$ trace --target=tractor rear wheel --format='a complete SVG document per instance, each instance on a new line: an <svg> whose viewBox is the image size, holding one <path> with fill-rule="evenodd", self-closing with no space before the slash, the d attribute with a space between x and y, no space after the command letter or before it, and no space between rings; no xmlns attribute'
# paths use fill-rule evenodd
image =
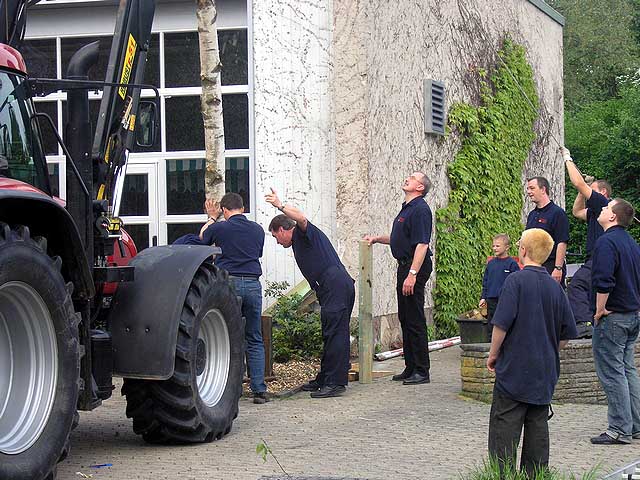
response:
<svg viewBox="0 0 640 480"><path fill-rule="evenodd" d="M69 436L77 416L76 406L79 388L79 353L78 330L79 316L74 312L71 296L71 284L66 285L60 272L61 262L58 257L53 259L48 257L45 238L31 238L27 227L11 228L0 221L0 479L33 480L54 479L56 463L68 453Z"/></svg>
<svg viewBox="0 0 640 480"><path fill-rule="evenodd" d="M208 442L220 438L229 432L238 412L238 404L241 393L244 370L244 325L239 302L229 283L227 274L211 264L206 263L200 266L193 279L183 306L177 336L174 373L170 379L163 381L125 379L122 392L127 398L127 417L132 418L134 432L141 435L145 441L152 443L187 443Z"/></svg>

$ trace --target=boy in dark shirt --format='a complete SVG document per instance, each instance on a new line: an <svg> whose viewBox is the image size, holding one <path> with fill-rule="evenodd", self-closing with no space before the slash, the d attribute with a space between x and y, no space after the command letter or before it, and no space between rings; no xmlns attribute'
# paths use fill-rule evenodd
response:
<svg viewBox="0 0 640 480"><path fill-rule="evenodd" d="M535 228L524 231L518 244L520 261L524 266L523 270L511 274L505 281L498 305L492 321L493 329L491 346L486 367L496 375L490 418L488 446L490 455L498 459L502 468L506 462L514 462L522 429L525 425L520 468L532 478L535 471L548 466L549 450L548 411L560 371L559 351L576 333L574 318L563 290L542 265L548 257L554 246L553 238L544 230Z"/></svg>
<svg viewBox="0 0 640 480"><path fill-rule="evenodd" d="M492 249L494 253L494 258L489 261L484 271L482 286L482 297L479 303L479 307L487 306L487 317L490 322L495 311L504 282L509 274L520 270L518 263L511 257L508 254L510 246L510 237L506 234L502 233L493 237Z"/></svg>
<svg viewBox="0 0 640 480"><path fill-rule="evenodd" d="M634 219L634 209L629 203L621 199L615 199L602 209L598 221L605 231L596 242L593 252L592 283L595 300L594 330L592 343L596 372L606 394L608 402L608 428L604 433L591 439L591 443L600 445L621 444L630 444L632 438L640 440L640 380L635 366L634 353L640 327L640 248L626 230Z"/></svg>

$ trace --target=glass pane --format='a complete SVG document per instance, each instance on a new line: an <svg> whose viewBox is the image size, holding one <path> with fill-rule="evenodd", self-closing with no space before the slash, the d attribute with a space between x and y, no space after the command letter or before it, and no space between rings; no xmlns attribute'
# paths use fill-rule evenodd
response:
<svg viewBox="0 0 640 480"><path fill-rule="evenodd" d="M218 38L220 55L222 66L221 79L222 85L248 85L248 63L247 32L245 28L241 30L224 30L218 32Z"/></svg>
<svg viewBox="0 0 640 480"><path fill-rule="evenodd" d="M127 174L124 182L121 205L119 214L122 216L132 215L141 216L149 215L148 180L148 174Z"/></svg>
<svg viewBox="0 0 640 480"><path fill-rule="evenodd" d="M132 150L134 152L159 152L161 149L161 109L157 103L155 113L155 142L152 146L148 147L138 146L134 138ZM146 100L153 101L153 98L144 98L141 100ZM141 111L139 109L138 113Z"/></svg>
<svg viewBox="0 0 640 480"><path fill-rule="evenodd" d="M55 135L49 122L43 118L39 118L38 122L42 136L43 142L43 147L45 155L58 155L58 143ZM57 115L58 109L57 102L34 102L35 110L39 113L47 114L53 122L54 128L57 129L58 123L58 119Z"/></svg>
<svg viewBox="0 0 640 480"><path fill-rule="evenodd" d="M226 193L232 192L240 194L243 199L245 207L245 212L250 213L250 186L249 181L250 177L249 166L249 158L226 158L225 183Z"/></svg>
<svg viewBox="0 0 640 480"><path fill-rule="evenodd" d="M165 87L176 87L201 86L200 71L199 44L197 32L183 32L181 33L165 33L164 37L165 63Z"/></svg>
<svg viewBox="0 0 640 480"><path fill-rule="evenodd" d="M0 96L3 100L0 109L0 176L11 178L33 185L45 192L49 192L48 179L48 173L39 137L34 130L36 123L33 117L35 112L32 102L25 102L22 84L23 77L8 72L0 72Z"/></svg>
<svg viewBox="0 0 640 480"><path fill-rule="evenodd" d="M204 150L204 129L199 96L186 96L184 97L175 97L167 98L165 103L167 119L171 119L166 124L166 139L167 151L194 150Z"/></svg>
<svg viewBox="0 0 640 480"><path fill-rule="evenodd" d="M228 94L223 96L223 108L225 145L225 149L245 149L249 148L249 131L248 108L248 98L246 94Z"/></svg>
<svg viewBox="0 0 640 480"><path fill-rule="evenodd" d="M159 42L159 34L152 34L151 37L144 75L144 84L149 84L160 88L160 65Z"/></svg>
<svg viewBox="0 0 640 480"><path fill-rule="evenodd" d="M149 247L149 224L144 224L138 225L124 224L124 230L132 237L137 248L138 252L144 249Z"/></svg>
<svg viewBox="0 0 640 480"><path fill-rule="evenodd" d="M104 37L92 37L62 38L61 43L62 77L66 79L68 65L71 58L80 48L96 40L100 40L98 60L96 64L89 69L89 80L105 81L112 40L112 36L106 36Z"/></svg>
<svg viewBox="0 0 640 480"><path fill-rule="evenodd" d="M175 224L168 224L167 227L168 243L171 244L178 238L189 233L198 234L204 222L201 223Z"/></svg>
<svg viewBox="0 0 640 480"><path fill-rule="evenodd" d="M167 178L167 213L171 215L178 214L199 214L204 212L203 206L205 199L205 159L188 159L186 160L167 160L166 164Z"/></svg>
<svg viewBox="0 0 640 480"><path fill-rule="evenodd" d="M51 78L57 78L56 61L57 56L56 51L56 43L55 39L43 39L41 40L28 40L24 41L23 46L20 50L27 67L27 71L30 77Z"/></svg>
<svg viewBox="0 0 640 480"><path fill-rule="evenodd" d="M51 191L53 196L60 197L60 186L59 179L60 169L58 163L49 163L48 166L49 176Z"/></svg>

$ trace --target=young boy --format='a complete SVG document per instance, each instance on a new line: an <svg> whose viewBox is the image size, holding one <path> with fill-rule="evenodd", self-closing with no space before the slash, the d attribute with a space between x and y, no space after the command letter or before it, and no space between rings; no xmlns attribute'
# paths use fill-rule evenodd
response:
<svg viewBox="0 0 640 480"><path fill-rule="evenodd" d="M568 341L576 336L576 327L569 303L560 284L554 280L543 266L554 246L554 240L545 230L535 228L524 231L518 244L520 261L524 266L523 270L514 273L506 279L498 305L492 320L493 327L492 340L486 367L496 375L489 425L488 446L490 455L498 459L501 465L510 461L514 463L521 433L525 425L520 469L526 472L530 479L534 477L534 471L548 467L549 450L548 411L560 371L559 351Z"/></svg>
<svg viewBox="0 0 640 480"><path fill-rule="evenodd" d="M510 246L510 237L506 234L502 233L493 237L492 249L495 256L488 263L484 273L482 285L482 297L479 303L479 307L487 306L487 317L490 322L495 311L504 282L509 274L521 270L518 264L508 253Z"/></svg>

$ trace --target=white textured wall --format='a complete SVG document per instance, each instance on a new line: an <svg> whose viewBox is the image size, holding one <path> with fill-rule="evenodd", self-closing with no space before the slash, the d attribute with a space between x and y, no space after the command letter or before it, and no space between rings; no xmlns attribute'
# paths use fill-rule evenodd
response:
<svg viewBox="0 0 640 480"><path fill-rule="evenodd" d="M297 0L253 0L253 50L254 60L256 192L257 198L256 221L266 227L273 216L279 212L260 199L273 186L282 199L302 209L311 221L332 238L335 231L335 192L334 179L335 165L334 144L330 121L330 96L329 92L331 19L330 2L323 0L301 2ZM263 265L266 280L286 280L292 285L303 279L296 267L291 250L284 251L270 236L266 241Z"/></svg>
<svg viewBox="0 0 640 480"><path fill-rule="evenodd" d="M527 162L523 176L543 174L549 178L562 200L564 189L564 176L556 145L549 142L548 130L552 130L557 138L562 139L562 27L525 0L506 0L497 3L484 0L444 0L436 2L422 2L374 0L334 0L334 21L336 26L332 43L335 66L333 80L335 129L336 133L338 242L342 245L353 245L363 232L388 233L402 201L401 182L411 171L422 170L432 179L434 186L427 199L433 210L446 205L449 191L446 166L453 158L458 147L456 138L433 137L423 134L423 79L430 78L444 81L447 89L447 108L452 102L462 100L474 103L478 100L477 79L470 71L495 65L499 39L508 32L515 41L525 45L543 107L542 119L537 126L539 138ZM395 288L395 265L387 247L374 246L374 315L382 319L381 341L385 346L397 339ZM357 249L345 249L345 262L352 267L357 265ZM427 309L433 305L428 284ZM437 262L437 238L435 248Z"/></svg>

